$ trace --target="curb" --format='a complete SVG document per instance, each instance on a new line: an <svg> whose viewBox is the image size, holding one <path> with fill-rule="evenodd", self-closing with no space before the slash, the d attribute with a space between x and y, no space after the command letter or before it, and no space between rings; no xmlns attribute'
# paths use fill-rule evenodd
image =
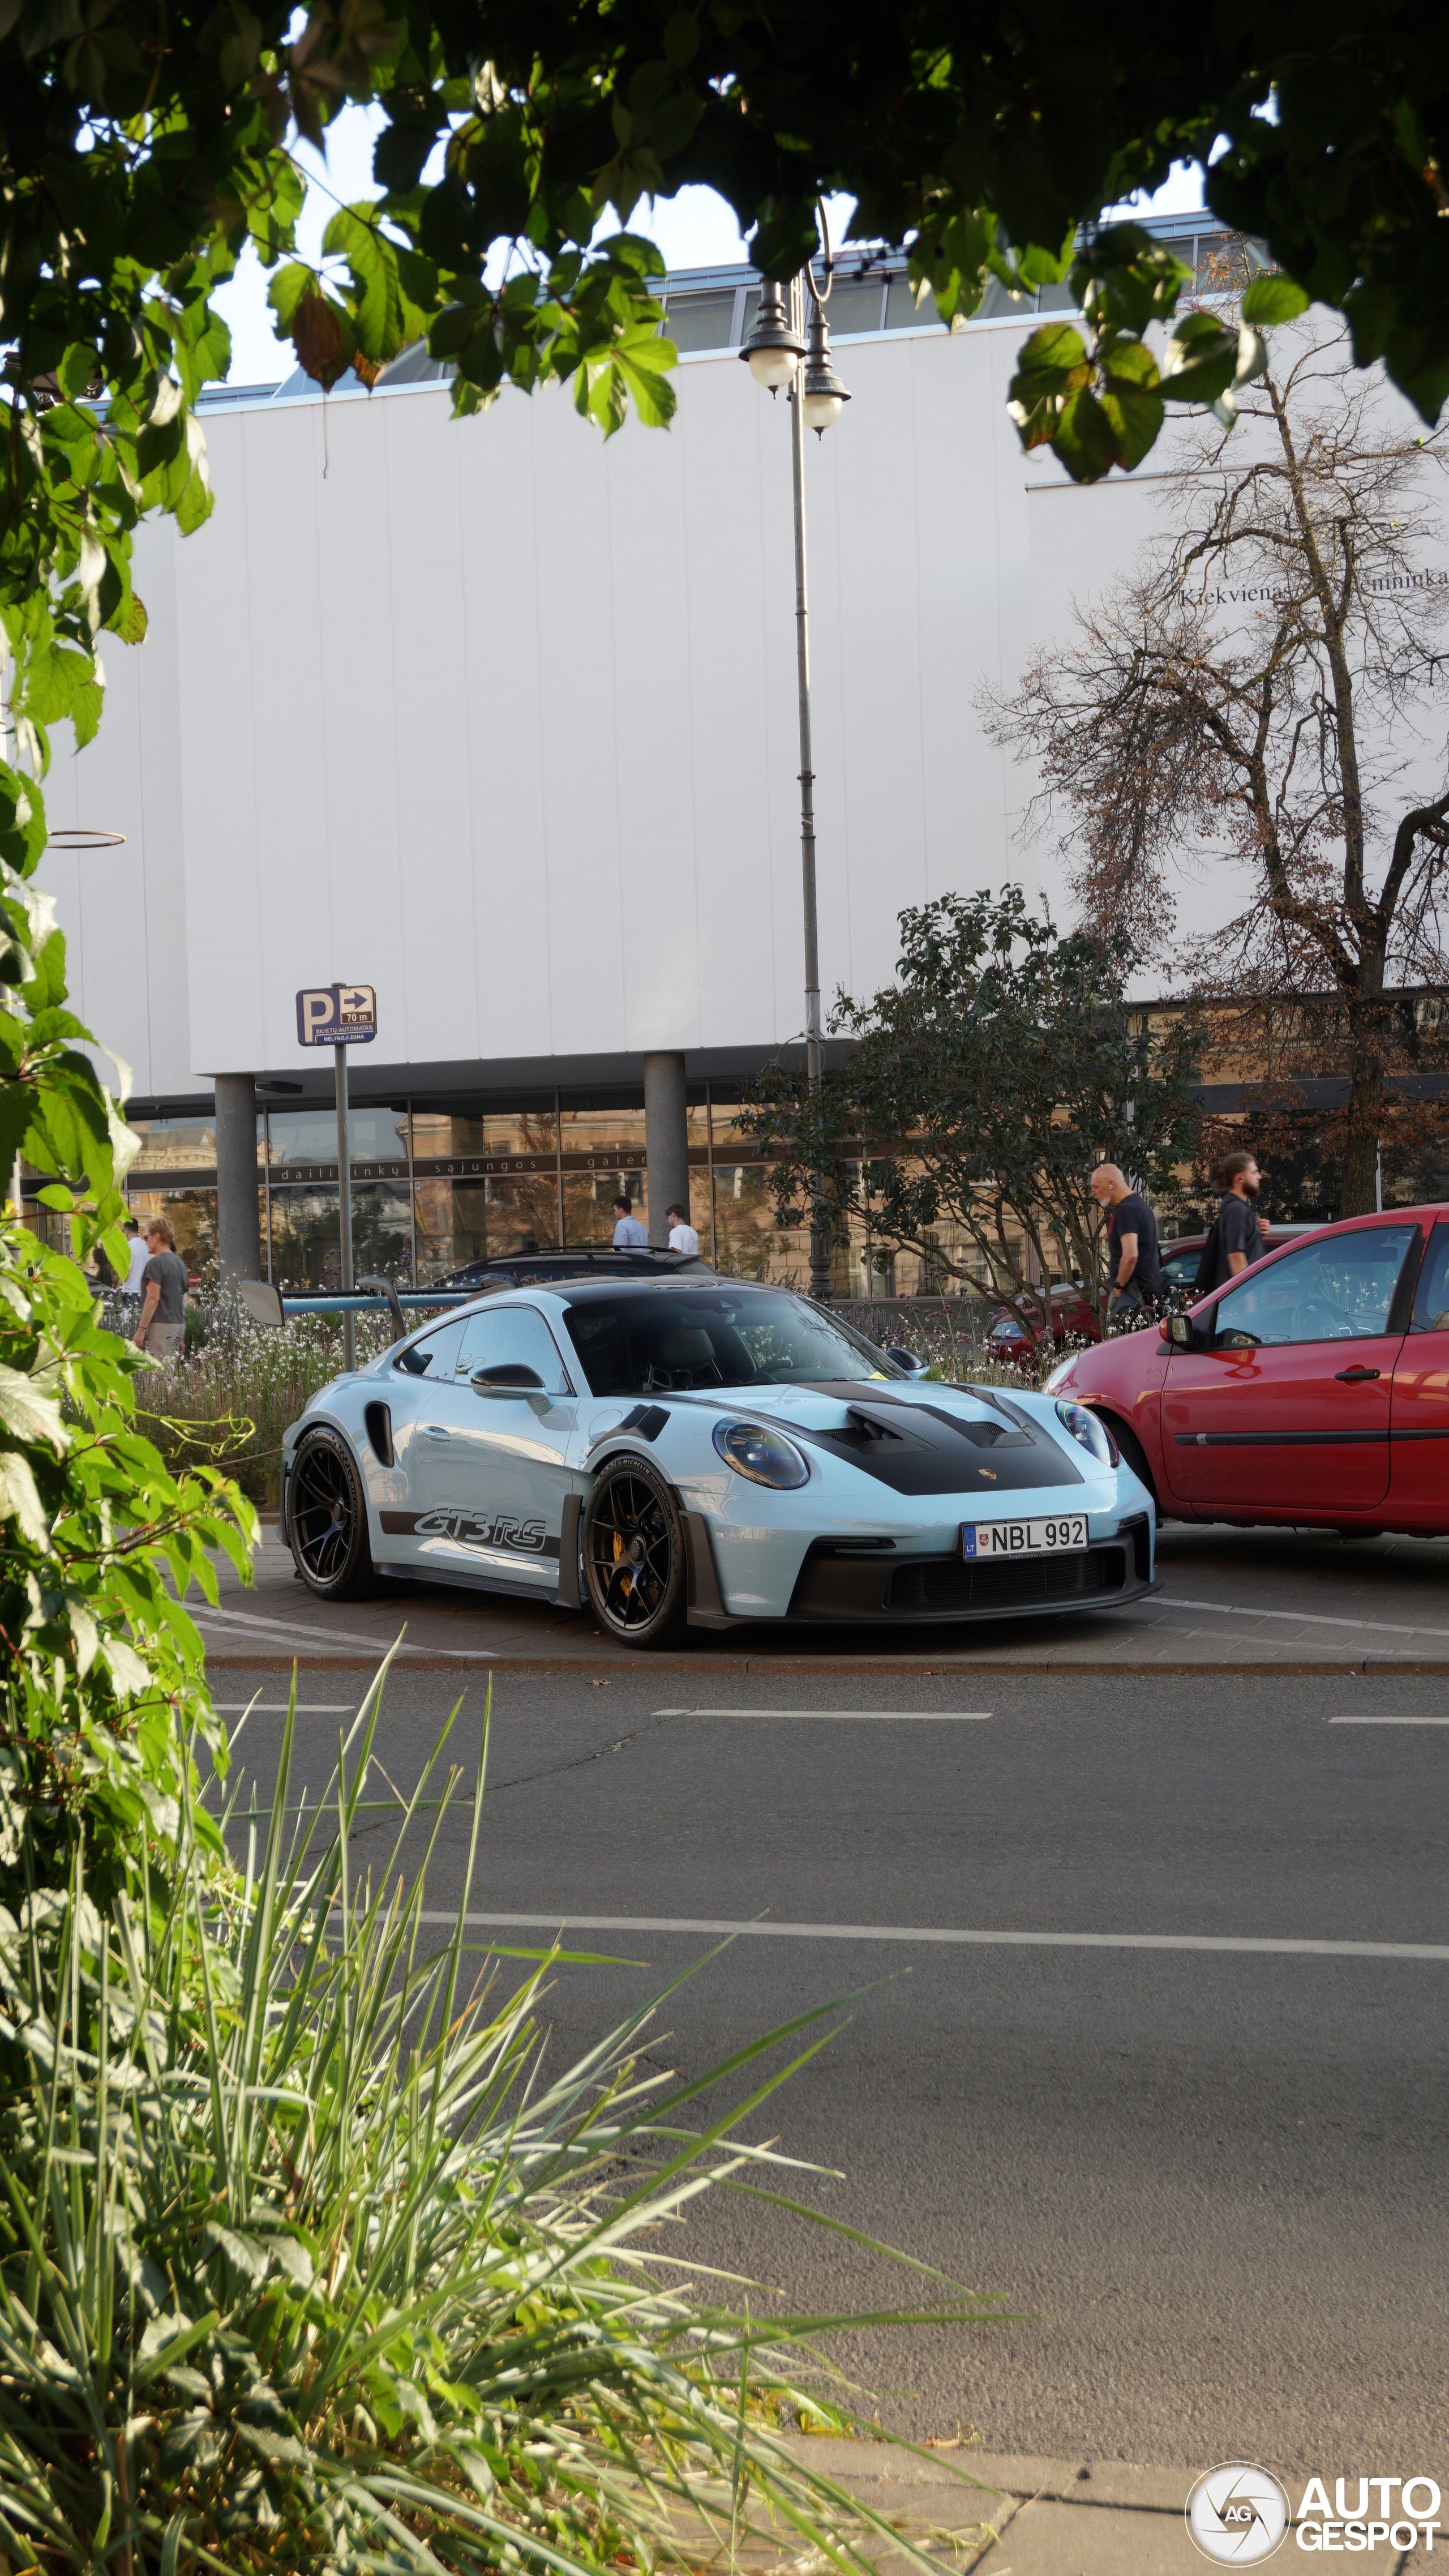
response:
<svg viewBox="0 0 1449 2576"><path fill-rule="evenodd" d="M886 1677L951 1678L1043 1676L1081 1678L1219 1677L1229 1672L1249 1677L1306 1676L1361 1678L1378 1676L1449 1677L1449 1660L1380 1657L1295 1660L1055 1660L1029 1664L1003 1662L939 1663L931 1667L917 1660L853 1656L716 1659L582 1655L570 1658L497 1654L462 1649L436 1653L414 1648L395 1670L578 1675L648 1673L718 1678L725 1675L831 1677L849 1674ZM374 1657L351 1648L332 1650L310 1647L293 1655L272 1651L206 1648L206 1668L275 1671L373 1670L389 1650L381 1641Z"/></svg>

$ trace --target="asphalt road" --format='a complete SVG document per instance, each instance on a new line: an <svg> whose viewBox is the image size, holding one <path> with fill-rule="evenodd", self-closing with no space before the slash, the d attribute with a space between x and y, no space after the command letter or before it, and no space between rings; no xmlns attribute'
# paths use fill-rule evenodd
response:
<svg viewBox="0 0 1449 2576"><path fill-rule="evenodd" d="M710 1678L701 1705L757 1714L680 1714L681 1676L633 1669L605 1680L549 1672L498 1676L475 1912L598 1919L586 1942L648 1965L558 1971L550 2051L581 2052L627 2006L716 1944L708 1925L765 1921L803 1929L744 1933L667 2004L650 2055L696 2075L813 2002L847 1997L833 2043L745 2128L840 2174L802 2179L799 2195L1029 2313L991 2329L926 2328L840 2345L885 2421L918 2434L975 2425L990 2450L1198 2466L1212 2458L1449 2477L1442 2390L1449 2379L1449 2138L1447 2132L1449 1724L1332 1724L1342 1717L1449 1718L1449 1688L1433 1676L990 1675L973 1694L958 1675ZM911 2280L800 2222L721 2198L690 2219L681 2253L738 2267L802 2308L893 2305L912 2298ZM414 1669L390 1681L376 1749L393 1783L408 1788L453 1697L467 1687L457 1745L474 1760L485 1683ZM362 1678L326 1670L301 1677L298 1768L320 1790ZM269 1783L285 1683L228 1670L216 1684L225 1703L261 1693L237 1757ZM466 1837L462 1812L444 1827L427 1899L440 1912L457 1902ZM1352 1943L1443 1946L1439 1959L1291 1946ZM961 1931L1068 1935L1056 1945L920 1938ZM1198 1949L1149 1946L1185 1936L1282 1946ZM383 1818L357 1836L354 1860L386 1852ZM1081 1945L1075 1935L1148 1935L1148 1946Z"/></svg>

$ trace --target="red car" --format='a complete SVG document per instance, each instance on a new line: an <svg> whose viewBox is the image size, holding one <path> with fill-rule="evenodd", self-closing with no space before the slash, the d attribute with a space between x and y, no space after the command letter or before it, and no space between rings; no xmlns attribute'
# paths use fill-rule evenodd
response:
<svg viewBox="0 0 1449 2576"><path fill-rule="evenodd" d="M1268 1255L1185 1313L1072 1356L1047 1380L1050 1391L1091 1404L1108 1423L1133 1470L1154 1491L1161 1511L1186 1520L1311 1524L1347 1529L1449 1533L1449 1249L1449 1205L1394 1210L1342 1221Z"/></svg>
<svg viewBox="0 0 1449 2576"><path fill-rule="evenodd" d="M1004 1310L988 1335L988 1345L994 1357L1030 1373L1044 1337L1039 1323L1029 1314L1022 1317ZM1053 1343L1059 1347L1067 1337L1096 1341L1100 1335L1096 1316L1080 1290L1068 1283L1053 1288L1051 1295Z"/></svg>

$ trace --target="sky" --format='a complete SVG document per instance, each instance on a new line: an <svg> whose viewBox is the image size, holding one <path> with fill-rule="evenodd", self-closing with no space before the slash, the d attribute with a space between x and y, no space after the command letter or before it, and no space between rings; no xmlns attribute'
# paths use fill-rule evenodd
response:
<svg viewBox="0 0 1449 2576"><path fill-rule="evenodd" d="M358 202L377 195L371 176L372 141L383 120L380 109L347 108L328 129L326 159L303 142L295 145L298 161L309 173L308 193L299 227L299 256L314 263L320 260L322 235L336 204ZM633 227L656 241L671 269L738 263L747 254L732 208L710 188L691 187L636 209ZM237 384L274 384L293 368L291 346L276 339L266 301L266 278L249 247L231 284L214 299L233 335L230 380ZM1190 212L1201 207L1201 175L1196 165L1177 164L1167 185L1142 206L1119 211ZM845 239L852 202L848 197L831 201L827 212L833 235Z"/></svg>

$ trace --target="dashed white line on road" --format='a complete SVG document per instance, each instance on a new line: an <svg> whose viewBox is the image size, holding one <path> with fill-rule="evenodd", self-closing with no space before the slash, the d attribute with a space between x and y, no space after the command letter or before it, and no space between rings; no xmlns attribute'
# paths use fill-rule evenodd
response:
<svg viewBox="0 0 1449 2576"><path fill-rule="evenodd" d="M1335 1956L1393 1960L1449 1961L1449 1943L1441 1944L1246 1936L993 1930L846 1924L795 1923L766 1919L655 1918L573 1913L468 1913L462 1918L467 1927L552 1931L579 1930L707 1936L777 1937L802 1940L1257 1954L1291 1956ZM452 1925L458 1918L450 1912L423 1912L421 1921Z"/></svg>
<svg viewBox="0 0 1449 2576"><path fill-rule="evenodd" d="M1449 1726L1449 1715L1343 1715L1330 1718L1327 1722L1331 1725L1377 1726Z"/></svg>
<svg viewBox="0 0 1449 2576"><path fill-rule="evenodd" d="M918 1723L987 1722L992 1712L915 1712L726 1707L663 1708L652 1713L659 1717L752 1717L809 1720L824 1722Z"/></svg>

